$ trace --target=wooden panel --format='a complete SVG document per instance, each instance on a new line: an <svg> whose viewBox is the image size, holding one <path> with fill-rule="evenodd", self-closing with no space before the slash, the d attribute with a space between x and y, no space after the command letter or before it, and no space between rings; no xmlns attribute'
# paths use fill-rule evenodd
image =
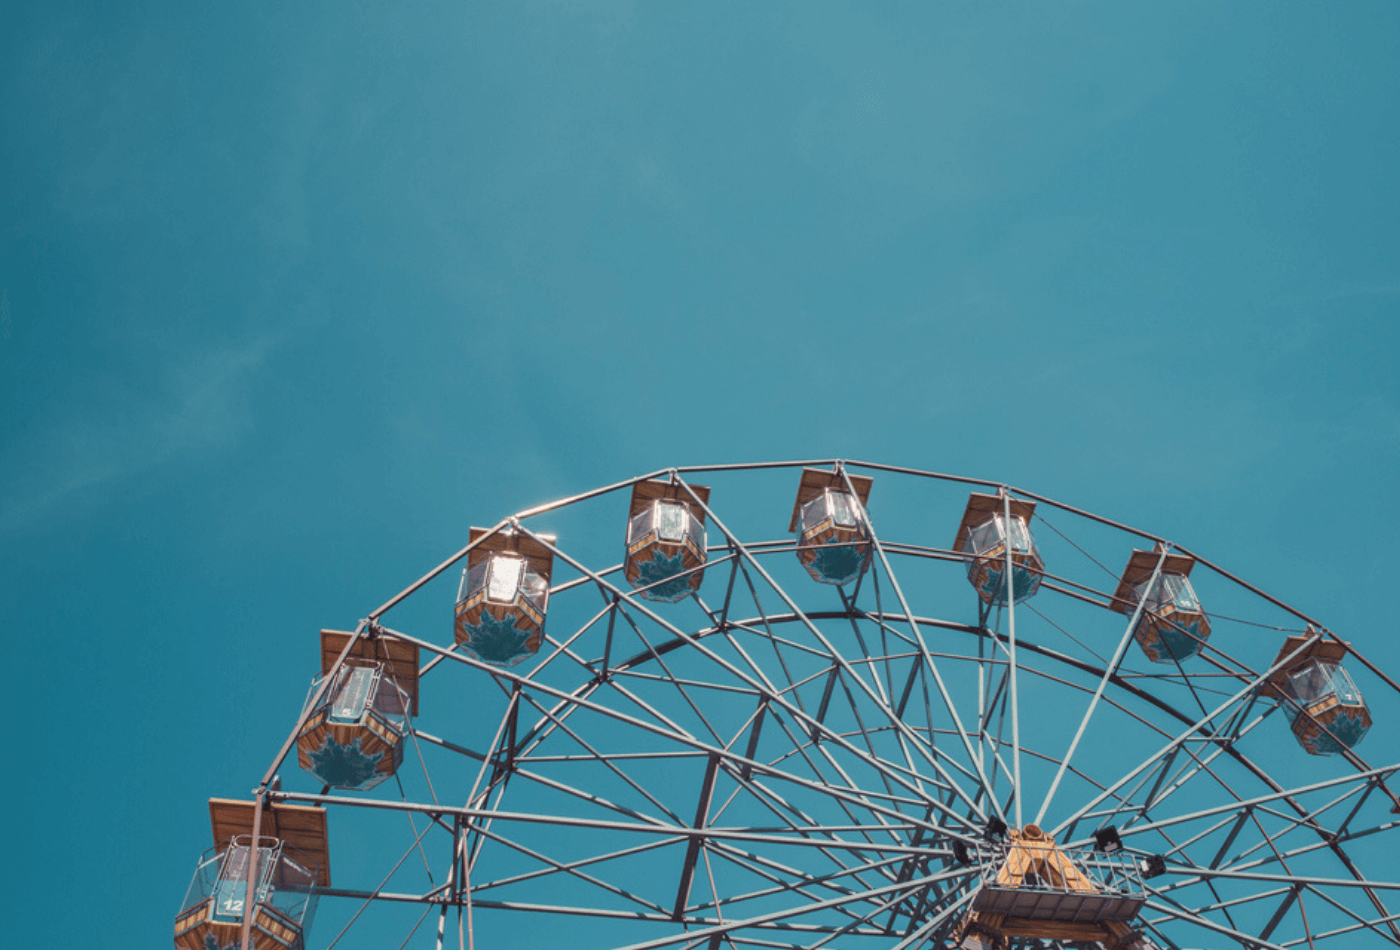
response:
<svg viewBox="0 0 1400 950"><path fill-rule="evenodd" d="M319 865L318 885L324 887L330 884L326 810L322 807L267 803L264 808L261 830L262 835L276 837L302 852ZM212 798L209 802L214 843L218 847L234 836L250 836L253 831L255 802Z"/></svg>
<svg viewBox="0 0 1400 950"><path fill-rule="evenodd" d="M673 499L689 503L691 510L703 525L705 518L704 509L694 505L692 498L682 485L663 480L648 480L634 485L629 510L629 519L639 513L657 499ZM689 489L698 497L703 505L708 505L711 490L708 486L688 485Z"/></svg>
<svg viewBox="0 0 1400 950"><path fill-rule="evenodd" d="M799 557L807 546L820 546L830 544L870 544L861 529L836 525L829 520L817 530L803 533L800 537Z"/></svg>
<svg viewBox="0 0 1400 950"><path fill-rule="evenodd" d="M1348 742L1334 733L1334 725L1345 712L1349 718L1358 714L1362 724L1363 734L1355 740L1359 741L1374 723L1365 705L1343 704L1333 696L1310 707L1293 722L1292 729L1295 736L1310 754L1318 754L1317 744L1323 741L1351 748L1355 743Z"/></svg>
<svg viewBox="0 0 1400 950"><path fill-rule="evenodd" d="M996 928L1004 920L1004 915L984 913L969 912L955 930L955 941L959 950L995 950L1006 947L1006 940Z"/></svg>
<svg viewBox="0 0 1400 950"><path fill-rule="evenodd" d="M1005 917L998 928L1001 933L1009 937L1021 937L1057 940L1093 942L1106 940L1108 933L1098 924L1025 919L1010 917Z"/></svg>
<svg viewBox="0 0 1400 950"><path fill-rule="evenodd" d="M259 903L257 909L251 934L251 946L256 950L282 950L299 945L301 930L296 923L265 903ZM239 946L241 938L241 922L208 921L201 919L183 933L179 932L185 918L177 922L177 932L173 943L182 950L206 950L210 946L220 947Z"/></svg>
<svg viewBox="0 0 1400 950"><path fill-rule="evenodd" d="M1127 923L1123 921L1109 920L1103 922L1103 926L1109 937L1114 941L1111 945L1119 950L1144 950L1149 947L1155 946L1144 941L1140 932L1135 930Z"/></svg>
<svg viewBox="0 0 1400 950"><path fill-rule="evenodd" d="M1132 588L1150 578L1161 556L1161 552L1135 549L1132 553L1117 586L1113 600L1110 604L1111 609L1126 614L1131 613L1135 606L1131 600ZM1167 554L1162 566L1162 573L1174 573L1188 576L1196 563L1193 558L1177 554Z"/></svg>
<svg viewBox="0 0 1400 950"><path fill-rule="evenodd" d="M530 566L548 582L551 578L553 554L544 544L524 534L502 531L491 533L490 529L471 527L469 534L469 543L474 543L481 539L481 543L468 554L468 567L474 566L484 560L493 552L507 552L516 553L524 557L530 562Z"/></svg>
<svg viewBox="0 0 1400 950"><path fill-rule="evenodd" d="M1002 513L1004 509L1003 498L999 495L989 495L975 492L970 494L968 504L954 540L953 549L958 550L969 530L982 523L994 514ZM1010 498L1010 510L1013 517L1018 515L1030 524L1037 503Z"/></svg>
<svg viewBox="0 0 1400 950"><path fill-rule="evenodd" d="M282 914L276 912L266 904L260 904L255 920L260 930L258 937L265 938L270 947L279 948L293 946L300 937L300 928ZM262 939L257 944L262 947Z"/></svg>
<svg viewBox="0 0 1400 950"><path fill-rule="evenodd" d="M1027 873L1034 873L1043 859L1038 846L1017 845L1009 850L1005 861L997 873L997 883L1002 886L1012 888L1020 887Z"/></svg>
<svg viewBox="0 0 1400 950"><path fill-rule="evenodd" d="M1282 701L1286 698L1281 689L1282 685L1290 671L1312 659L1339 661L1346 655L1349 644L1331 639L1324 636L1293 660L1288 666L1277 671L1270 678L1266 687L1266 693ZM1271 665L1277 664L1300 647L1308 638L1307 636L1295 635L1287 638Z"/></svg>
<svg viewBox="0 0 1400 950"><path fill-rule="evenodd" d="M212 938L212 944L217 947L238 946L241 938L241 923L210 922L203 923L175 939L175 945L185 950L207 950L206 937ZM254 932L254 944L256 945L256 932Z"/></svg>
<svg viewBox="0 0 1400 950"><path fill-rule="evenodd" d="M1044 873L1056 886L1075 892L1095 893L1098 889L1089 877L1083 874L1070 858L1058 849L1053 849L1045 856Z"/></svg>
<svg viewBox="0 0 1400 950"><path fill-rule="evenodd" d="M183 933L187 932L205 921L208 916L211 903L207 898L203 903L177 917L174 925L176 941L179 942L179 936Z"/></svg>
<svg viewBox="0 0 1400 950"><path fill-rule="evenodd" d="M845 480L840 473L834 470L830 472L813 468L803 468L788 532L796 533L801 506L828 488L845 489ZM847 472L852 487L856 492L862 507L866 508L873 481L873 477L853 475Z"/></svg>
<svg viewBox="0 0 1400 950"><path fill-rule="evenodd" d="M310 770L309 761L309 754L320 749L324 742L330 727L323 722L315 727L306 729L298 736L297 745L299 756L299 764L304 769Z"/></svg>
<svg viewBox="0 0 1400 950"><path fill-rule="evenodd" d="M410 712L414 716L418 716L418 690L419 650L416 644L408 643L386 634L373 637L362 637L352 649L348 658L376 660L385 663L391 670L396 681L409 695L411 702ZM327 674L353 633L322 629L320 633L322 674Z"/></svg>

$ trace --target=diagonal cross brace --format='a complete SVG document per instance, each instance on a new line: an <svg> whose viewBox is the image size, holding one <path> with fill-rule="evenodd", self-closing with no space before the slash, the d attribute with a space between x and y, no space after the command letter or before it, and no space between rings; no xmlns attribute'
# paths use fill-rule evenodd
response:
<svg viewBox="0 0 1400 950"><path fill-rule="evenodd" d="M671 919L678 921L682 919L691 888L703 835L691 834L682 871L675 905ZM709 756L700 794L695 818L692 826L695 831L703 830L708 818L708 812L718 770L719 756L712 751Z"/></svg>

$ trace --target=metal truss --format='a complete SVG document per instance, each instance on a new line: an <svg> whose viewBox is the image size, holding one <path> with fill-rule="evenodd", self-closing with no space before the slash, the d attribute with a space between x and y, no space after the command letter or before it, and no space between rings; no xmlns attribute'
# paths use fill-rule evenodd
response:
<svg viewBox="0 0 1400 950"><path fill-rule="evenodd" d="M1400 805L1391 789L1399 763L1400 688L1360 651L1383 632L1357 631L1348 658L1377 724L1356 751L1329 759L1307 756L1262 690L1286 634L1334 637L1327 627L1179 545L1017 488L1007 494L1038 503L1036 527L1049 571L1035 599L987 608L965 580L963 556L947 548L968 490L1001 491L996 483L868 463L816 461L667 469L529 510L502 521L550 547L556 566L544 644L537 656L510 670L484 664L452 646L450 572L471 550L459 551L361 622L355 634L402 638L420 647L422 708L399 779L366 794L333 793L284 768L290 737L257 787L258 803L319 803L329 808L333 878L307 946L475 948L562 939L571 949L878 948L946 947L974 895L979 869L967 860L990 823L1038 823L1064 847L1092 847L1094 831L1113 825L1129 854L1162 856L1166 872L1146 881L1147 903L1136 925L1159 947L1338 948L1400 946ZM677 604L648 602L626 585L619 562L627 489L650 477L714 486L705 512L710 546L701 593ZM797 564L795 539L780 533L803 465L875 476L869 511L874 563L859 581L841 588L815 584ZM1132 640L1137 616L1108 611L1117 570L1132 548L1158 545L1197 559L1196 583L1215 630L1200 655L1176 664L1151 664Z"/></svg>

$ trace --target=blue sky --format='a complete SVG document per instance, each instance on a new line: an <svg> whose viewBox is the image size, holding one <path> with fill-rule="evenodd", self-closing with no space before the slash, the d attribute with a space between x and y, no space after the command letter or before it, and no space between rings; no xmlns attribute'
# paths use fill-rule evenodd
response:
<svg viewBox="0 0 1400 950"><path fill-rule="evenodd" d="M46 4L0 11L0 284L7 308L0 348L0 554L12 732L10 803L23 814L6 870L7 930L38 946L78 875L108 879L83 912L125 921L107 943L160 946L196 854L207 846L207 796L240 796L257 781L295 715L321 626L348 626L465 542L466 530L530 505L665 466L808 457L867 459L1005 481L1174 538L1315 615L1395 672L1384 547L1400 526L1389 498L1400 448L1400 229L1400 11L1392 4L461 4L299 4L290 6Z"/></svg>

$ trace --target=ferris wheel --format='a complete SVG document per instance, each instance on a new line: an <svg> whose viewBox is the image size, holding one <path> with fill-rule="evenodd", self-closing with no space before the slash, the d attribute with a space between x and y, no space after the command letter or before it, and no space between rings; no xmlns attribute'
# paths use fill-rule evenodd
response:
<svg viewBox="0 0 1400 950"><path fill-rule="evenodd" d="M557 941L577 950L1100 947L1115 949L1400 947L1399 685L1365 655L1372 632L1349 641L1191 550L1068 505L998 483L870 463L828 460L666 469L550 503L468 532L465 546L351 629L306 637L312 689L251 801L210 800L213 839L177 915L175 945L190 950L362 947L498 947Z"/></svg>

